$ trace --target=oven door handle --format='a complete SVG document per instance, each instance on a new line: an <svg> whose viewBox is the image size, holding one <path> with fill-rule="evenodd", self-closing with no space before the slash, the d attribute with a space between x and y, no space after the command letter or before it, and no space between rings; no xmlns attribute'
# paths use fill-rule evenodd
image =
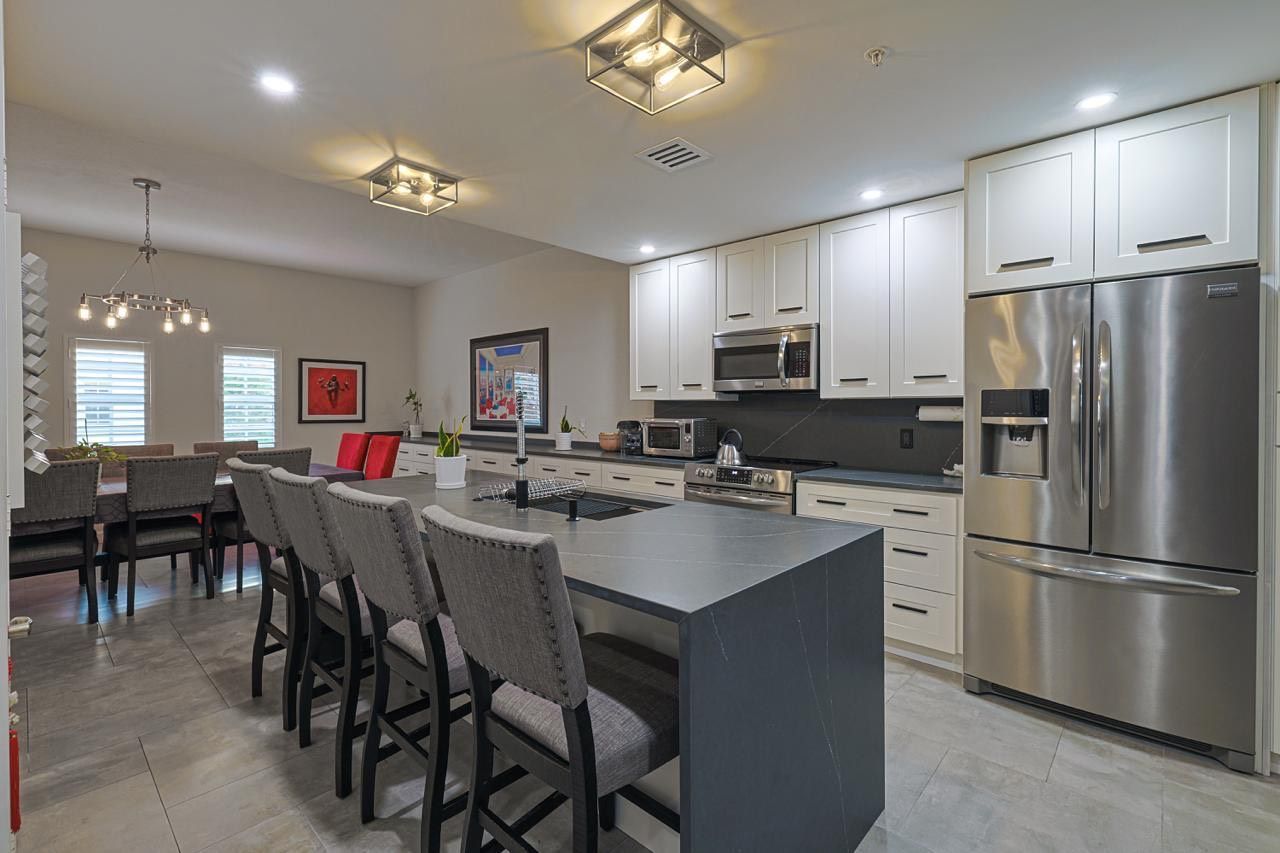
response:
<svg viewBox="0 0 1280 853"><path fill-rule="evenodd" d="M724 490L718 490L698 485L686 484L686 492L697 496L712 498L719 502L761 506L780 506L788 504L788 496L779 494L775 497L760 497L744 494L737 494Z"/></svg>

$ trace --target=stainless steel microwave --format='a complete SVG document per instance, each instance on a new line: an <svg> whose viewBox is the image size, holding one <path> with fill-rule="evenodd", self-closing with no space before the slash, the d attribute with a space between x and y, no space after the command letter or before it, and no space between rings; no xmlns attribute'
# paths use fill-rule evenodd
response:
<svg viewBox="0 0 1280 853"><path fill-rule="evenodd" d="M817 388L818 328L815 324L715 334L714 339L714 390L720 392L763 391L770 390L813 390Z"/></svg>
<svg viewBox="0 0 1280 853"><path fill-rule="evenodd" d="M642 421L644 455L696 459L714 455L717 448L717 420L708 418L649 418Z"/></svg>

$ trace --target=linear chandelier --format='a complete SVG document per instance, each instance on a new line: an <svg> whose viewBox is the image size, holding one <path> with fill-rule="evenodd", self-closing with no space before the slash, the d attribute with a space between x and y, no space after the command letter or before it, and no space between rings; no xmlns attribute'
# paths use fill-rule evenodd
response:
<svg viewBox="0 0 1280 853"><path fill-rule="evenodd" d="M175 320L183 326L192 325L196 311L201 315L196 328L202 333L209 333L211 326L207 309L193 306L188 299L164 296L157 294L155 259L159 252L152 243L150 232L150 192L161 188L160 183L150 178L133 178L133 185L143 190L145 197L145 226L144 241L138 248L138 253L117 280L109 292L101 295L82 293L78 311L79 320L88 321L94 316L89 304L92 299L106 305L105 326L110 329L116 328L120 320L126 319L131 310L163 312L162 331L171 335L176 329ZM118 288L140 260L144 260L150 275L152 287L150 293L133 292Z"/></svg>

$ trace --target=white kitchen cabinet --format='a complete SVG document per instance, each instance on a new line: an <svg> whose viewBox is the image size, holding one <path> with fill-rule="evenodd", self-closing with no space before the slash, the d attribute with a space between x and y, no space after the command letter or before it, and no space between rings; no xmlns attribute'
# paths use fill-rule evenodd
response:
<svg viewBox="0 0 1280 853"><path fill-rule="evenodd" d="M765 324L765 289L764 238L760 237L718 247L716 251L716 333L763 328Z"/></svg>
<svg viewBox="0 0 1280 853"><path fill-rule="evenodd" d="M889 277L890 283L890 395L896 397L963 397L964 224L963 191L891 208L889 229L890 241Z"/></svg>
<svg viewBox="0 0 1280 853"><path fill-rule="evenodd" d="M672 374L669 395L669 399L695 399L708 400L717 398L713 389L714 372L713 339L716 311L716 251L711 249L671 258L669 262L670 290L670 361Z"/></svg>
<svg viewBox="0 0 1280 853"><path fill-rule="evenodd" d="M814 225L764 237L764 290L765 300L764 327L772 327L815 323L819 321L819 227Z"/></svg>
<svg viewBox="0 0 1280 853"><path fill-rule="evenodd" d="M658 466L605 463L601 465L602 473L601 486L605 489L677 500L683 500L683 469Z"/></svg>
<svg viewBox="0 0 1280 853"><path fill-rule="evenodd" d="M630 400L645 400L665 399L669 397L671 377L671 317L672 311L669 263L666 259L632 267L630 273Z"/></svg>
<svg viewBox="0 0 1280 853"><path fill-rule="evenodd" d="M1254 261L1258 258L1259 90L1255 88L1100 128L1096 132L1095 274L1099 278L1138 275Z"/></svg>
<svg viewBox="0 0 1280 853"><path fill-rule="evenodd" d="M888 397L890 389L889 325L890 315L889 280L890 214L888 210L879 210L820 225L820 256L820 393L823 398L856 397Z"/></svg>
<svg viewBox="0 0 1280 853"><path fill-rule="evenodd" d="M599 486L602 476L600 463L589 462L570 457L539 457L531 458L534 476L558 479L580 479L586 486Z"/></svg>
<svg viewBox="0 0 1280 853"><path fill-rule="evenodd" d="M968 294L1011 290L1092 279L1093 271L1094 130L1090 130L970 161L967 165L966 194L968 233L965 256Z"/></svg>

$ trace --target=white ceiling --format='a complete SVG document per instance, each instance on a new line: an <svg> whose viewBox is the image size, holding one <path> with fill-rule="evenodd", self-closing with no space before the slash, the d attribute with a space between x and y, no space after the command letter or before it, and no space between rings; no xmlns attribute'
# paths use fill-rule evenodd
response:
<svg viewBox="0 0 1280 853"><path fill-rule="evenodd" d="M343 240L347 228L365 235L410 228L431 246L403 266L465 266L496 246L517 254L530 244L504 244L502 235L433 229L464 222L625 262L637 262L642 242L670 254L959 188L965 158L1280 77L1280 4L1272 0L1129 0L1122 2L895 0L685 0L729 41L726 85L651 118L585 83L580 41L632 0L425 0L317 4L312 0L221 0L215 3L175 3L170 0L8 0L5 18L8 98L117 134L227 158L184 179L181 160L167 160L175 193L192 195L171 227L217 230L226 245L245 240L336 265L377 239ZM465 178L460 205L427 220L353 200L351 210L295 182L256 192L255 181L221 181L235 161L360 196L367 191L358 179L395 152ZM41 217L99 221L137 212L123 203L98 211L99 179L137 172L128 149L94 173L94 199L70 192ZM52 169L77 175L80 164L17 145L10 153L13 194L31 205ZM632 158L635 151L678 134L711 151L714 161L666 176ZM289 102L266 97L253 85L260 69L280 69L296 79L301 91ZM1078 97L1107 89L1121 93L1113 106L1086 115L1072 110ZM892 52L882 69L862 61L863 50L882 43ZM885 188L879 202L860 202L858 192L870 185ZM97 156L88 144L67 154L89 161ZM278 195L272 216L258 216L257 207ZM221 212L215 224L201 219L208 208ZM27 157L41 159L26 179Z"/></svg>

